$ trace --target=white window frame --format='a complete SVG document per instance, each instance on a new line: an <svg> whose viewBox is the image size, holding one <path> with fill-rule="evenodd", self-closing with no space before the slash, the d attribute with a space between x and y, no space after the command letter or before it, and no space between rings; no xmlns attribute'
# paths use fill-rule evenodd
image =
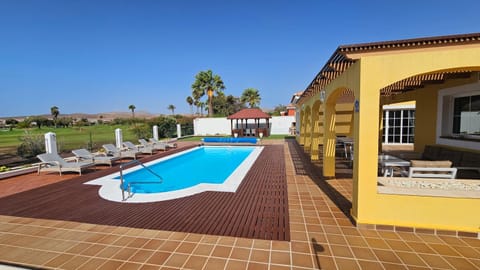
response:
<svg viewBox="0 0 480 270"><path fill-rule="evenodd" d="M382 141L383 144L394 145L413 145L413 143L402 143L403 131L403 111L406 110L415 110L415 105L411 104L408 104L404 105L384 105L382 108L384 112L388 112L386 114L385 124L383 127L385 135L385 140ZM388 133L389 124L388 126L389 112L392 111L397 111L400 110L401 112L401 116L400 137L400 143L394 142L389 142L388 139L389 131Z"/></svg>
<svg viewBox="0 0 480 270"><path fill-rule="evenodd" d="M458 139L454 138L456 134L453 134L453 114L454 98L477 95L480 93L480 81L477 82L449 88L443 89L438 92L437 112L436 139L437 144L445 145L455 147L466 148L476 150L480 150L480 142ZM441 114L446 110L446 115Z"/></svg>

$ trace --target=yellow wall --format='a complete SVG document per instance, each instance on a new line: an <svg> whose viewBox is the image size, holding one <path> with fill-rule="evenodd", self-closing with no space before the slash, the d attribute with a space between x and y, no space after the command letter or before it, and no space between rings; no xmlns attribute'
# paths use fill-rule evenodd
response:
<svg viewBox="0 0 480 270"><path fill-rule="evenodd" d="M329 176L334 175L334 159L331 155L331 144L334 140L335 132L331 128L331 123L336 123L335 108L333 103L333 96L338 95L340 89L348 88L354 90L355 97L359 102L359 111L354 113L353 121L354 155L352 216L359 223L382 224L480 232L480 215L475 215L480 207L480 199L415 196L387 195L377 193L377 151L371 151L379 148L380 89L400 80L416 75L443 70L452 70L465 68L480 69L480 46L457 46L445 48L437 48L430 50L420 50L396 52L389 51L372 55L364 54L342 74L326 86L326 96L324 146L324 175ZM424 144L431 144L435 142L435 133L438 85L436 89L422 89L408 93L407 96L416 101L416 143L423 148Z"/></svg>

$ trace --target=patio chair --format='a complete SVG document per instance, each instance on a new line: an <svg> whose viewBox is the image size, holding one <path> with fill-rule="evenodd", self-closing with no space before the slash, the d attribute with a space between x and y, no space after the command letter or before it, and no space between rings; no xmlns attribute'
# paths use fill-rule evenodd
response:
<svg viewBox="0 0 480 270"><path fill-rule="evenodd" d="M435 161L415 160L411 160L411 166L407 172L403 172L402 174L407 176L410 178L436 178L455 179L457 172L457 168L452 168L452 162L448 160L442 161Z"/></svg>
<svg viewBox="0 0 480 270"><path fill-rule="evenodd" d="M136 159L139 152L126 149L119 149L115 146L112 144L105 144L102 146L106 151L107 155L110 156L121 158L121 159L126 158L131 158Z"/></svg>
<svg viewBox="0 0 480 270"><path fill-rule="evenodd" d="M107 154L99 154L101 155L91 153L86 149L76 149L71 151L76 157L78 162L79 161L90 161L96 164L97 165L109 165L111 168L115 161L120 159L120 157L110 156L105 155Z"/></svg>
<svg viewBox="0 0 480 270"><path fill-rule="evenodd" d="M140 142L142 146L147 147L153 147L153 149L158 150L166 151L167 150L167 146L166 143L160 143L162 142L156 143L152 142L148 142L144 139L139 139L139 143Z"/></svg>
<svg viewBox="0 0 480 270"><path fill-rule="evenodd" d="M42 171L48 171L59 172L60 175L62 175L62 172L78 172L81 176L82 172L82 169L90 167L96 165L92 162L68 162L66 161L56 153L45 153L37 155L37 157L41 162L38 167L38 175Z"/></svg>
<svg viewBox="0 0 480 270"><path fill-rule="evenodd" d="M126 141L122 143L125 147L132 151L137 151L145 154L149 154L152 155L154 150L152 146L148 145L147 146L139 145L135 145L131 142L130 141Z"/></svg>
<svg viewBox="0 0 480 270"><path fill-rule="evenodd" d="M169 141L165 140L166 141L161 141L157 140L154 138L149 138L150 142L154 143L165 144L167 149L170 148L176 148L177 146L177 145L173 140Z"/></svg>

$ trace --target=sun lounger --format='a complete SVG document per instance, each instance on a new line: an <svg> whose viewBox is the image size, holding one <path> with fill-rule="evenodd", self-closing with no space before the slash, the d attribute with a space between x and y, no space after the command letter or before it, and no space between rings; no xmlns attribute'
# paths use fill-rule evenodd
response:
<svg viewBox="0 0 480 270"><path fill-rule="evenodd" d="M38 168L38 175L42 171L48 171L59 172L61 176L63 172L78 172L81 176L82 172L82 169L90 167L96 165L92 162L68 162L66 161L56 153L46 153L37 155L41 162Z"/></svg>
<svg viewBox="0 0 480 270"><path fill-rule="evenodd" d="M150 142L157 144L165 144L168 150L168 148L176 148L177 146L177 144L175 142L171 141L161 141L157 140L154 138L149 138Z"/></svg>
<svg viewBox="0 0 480 270"><path fill-rule="evenodd" d="M77 149L72 151L72 152L76 157L78 161L89 161L94 163L97 165L109 165L111 168L115 161L120 159L120 157L101 155L97 155L92 153L85 149Z"/></svg>
<svg viewBox="0 0 480 270"><path fill-rule="evenodd" d="M127 148L132 151L137 151L146 154L153 154L154 150L152 146L135 145L131 142L130 141L126 141L122 144Z"/></svg>
<svg viewBox="0 0 480 270"><path fill-rule="evenodd" d="M154 148L152 149L166 151L167 149L167 145L164 143L160 143L148 142L144 139L139 139L139 141L143 146L152 147Z"/></svg>
<svg viewBox="0 0 480 270"><path fill-rule="evenodd" d="M139 152L126 149L119 149L115 146L112 144L104 144L103 147L106 151L107 155L110 156L121 158L131 158L136 159Z"/></svg>

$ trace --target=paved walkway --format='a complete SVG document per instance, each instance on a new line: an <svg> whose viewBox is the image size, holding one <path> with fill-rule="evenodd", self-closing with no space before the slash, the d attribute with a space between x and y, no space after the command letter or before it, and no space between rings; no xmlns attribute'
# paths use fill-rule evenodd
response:
<svg viewBox="0 0 480 270"><path fill-rule="evenodd" d="M349 205L352 187L351 179L345 178L322 180L314 166L307 164L296 142L265 141L265 143L282 144L284 148L285 169L287 177L291 241L278 241L208 235L90 224L85 223L4 216L0 216L0 262L52 269L270 269L474 269L480 269L480 240L471 238L461 238L428 234L359 229L353 226L345 212Z"/></svg>

